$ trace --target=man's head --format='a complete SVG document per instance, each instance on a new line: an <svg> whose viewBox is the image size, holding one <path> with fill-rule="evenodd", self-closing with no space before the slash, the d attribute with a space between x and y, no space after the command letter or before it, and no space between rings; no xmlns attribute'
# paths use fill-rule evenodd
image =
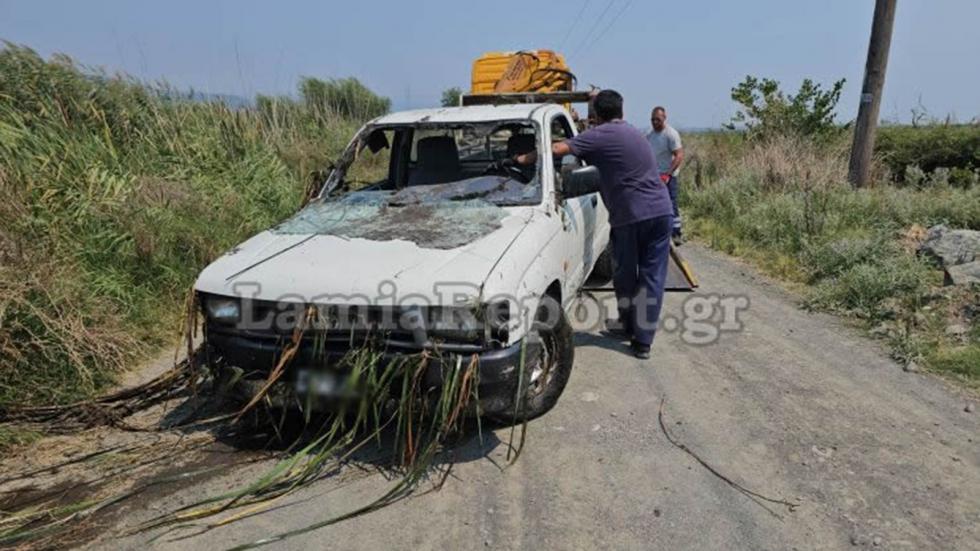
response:
<svg viewBox="0 0 980 551"><path fill-rule="evenodd" d="M593 105L598 124L614 120L623 118L623 98L616 90L607 89L599 91L594 98Z"/></svg>
<svg viewBox="0 0 980 551"><path fill-rule="evenodd" d="M665 108L661 106L656 106L651 113L651 124L656 132L661 132L665 128L667 117Z"/></svg>

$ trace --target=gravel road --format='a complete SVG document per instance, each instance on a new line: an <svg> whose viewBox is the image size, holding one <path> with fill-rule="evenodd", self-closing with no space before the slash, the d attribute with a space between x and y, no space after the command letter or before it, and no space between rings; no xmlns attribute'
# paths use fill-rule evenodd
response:
<svg viewBox="0 0 980 551"><path fill-rule="evenodd" d="M930 375L903 372L878 345L834 317L801 311L792 295L737 262L691 244L683 249L703 284L697 295L670 295L663 314L680 320L684 300L716 294L749 297L749 307L741 312L742 331L725 332L714 344L688 344L681 330L659 333L649 362L634 360L619 344L592 332L578 331L575 369L564 395L552 413L530 423L523 455L511 467L504 466L508 429L469 442L458 451L459 459L441 492L419 492L380 511L272 545L278 549L597 549L855 549L980 549L980 413L964 411L977 397ZM379 473L365 474L314 484L273 510L186 540L149 542L150 534L92 544L133 549L222 549L309 524L371 501L393 484ZM215 493L247 478L267 463L237 470L135 508L121 522L124 526L189 499ZM768 497L801 504L796 509L748 497L668 441L657 422L662 398L665 421L672 436L737 485Z"/></svg>

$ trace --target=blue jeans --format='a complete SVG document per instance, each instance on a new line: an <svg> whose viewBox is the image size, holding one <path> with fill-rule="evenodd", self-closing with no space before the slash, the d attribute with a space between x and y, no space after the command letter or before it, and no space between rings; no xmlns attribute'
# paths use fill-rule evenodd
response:
<svg viewBox="0 0 980 551"><path fill-rule="evenodd" d="M654 218L612 228L611 233L612 248L615 261L613 284L615 289L620 322L637 344L649 347L653 342L662 304L668 265L672 222L672 216L665 215Z"/></svg>
<svg viewBox="0 0 980 551"><path fill-rule="evenodd" d="M667 184L670 198L672 205L673 214L672 237L678 237L681 235L682 225L681 217L679 212L678 197L679 184L677 179L675 176L671 176Z"/></svg>

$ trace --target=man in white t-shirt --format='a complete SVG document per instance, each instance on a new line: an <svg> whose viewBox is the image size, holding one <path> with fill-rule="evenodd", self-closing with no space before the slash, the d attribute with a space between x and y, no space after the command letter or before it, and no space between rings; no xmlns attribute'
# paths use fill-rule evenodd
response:
<svg viewBox="0 0 980 551"><path fill-rule="evenodd" d="M673 222L672 235L676 244L680 244L681 236L681 219L678 206L678 179L679 170L684 158L684 152L679 133L672 127L667 124L666 110L662 106L658 106L653 109L651 116L652 129L647 138L653 149L662 182L667 185L673 209Z"/></svg>

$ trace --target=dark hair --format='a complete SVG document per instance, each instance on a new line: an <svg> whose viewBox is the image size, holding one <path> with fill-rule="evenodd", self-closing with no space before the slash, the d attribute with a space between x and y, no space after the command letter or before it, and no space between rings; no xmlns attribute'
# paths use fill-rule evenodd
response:
<svg viewBox="0 0 980 551"><path fill-rule="evenodd" d="M651 116L657 112L657 111L661 111L662 112L666 115L666 111L664 107L660 106L655 106L657 107L654 107L651 113Z"/></svg>
<svg viewBox="0 0 980 551"><path fill-rule="evenodd" d="M621 119L623 116L623 98L619 93L614 90L608 89L603 89L595 97L593 101L593 106L597 117L602 121L610 121L616 119Z"/></svg>

